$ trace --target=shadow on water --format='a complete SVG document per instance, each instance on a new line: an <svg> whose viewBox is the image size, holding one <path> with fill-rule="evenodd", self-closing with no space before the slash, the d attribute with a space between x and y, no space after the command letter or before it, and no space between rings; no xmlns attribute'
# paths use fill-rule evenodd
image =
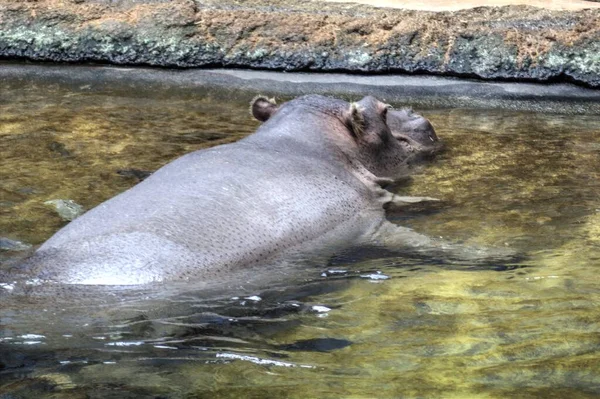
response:
<svg viewBox="0 0 600 399"><path fill-rule="evenodd" d="M600 116L489 110L436 109L420 110L432 121L448 148L435 162L396 190L403 195L431 196L442 200L435 207L409 209L391 214L389 219L428 235L470 245L512 248L520 256L476 265L426 254L398 254L374 248L355 249L284 278L274 272L271 284L227 287L213 294L188 289L173 296L163 292L127 299L118 293L112 301L54 306L42 297L30 308L4 291L0 308L0 391L1 399L51 396L56 398L157 397L216 398L241 397L596 397L600 392L600 325L597 308L600 290L596 277L600 263ZM4 157L0 175L0 236L37 246L66 223L45 201L56 199L72 200L88 209L128 188L176 156L201 148L234 141L253 131L257 125L247 113L247 102L255 93L241 92L227 101L208 92L180 95L173 91L139 94L106 86L96 89L8 80L0 93L0 151ZM20 254L7 250L0 253L1 269L6 269Z"/></svg>

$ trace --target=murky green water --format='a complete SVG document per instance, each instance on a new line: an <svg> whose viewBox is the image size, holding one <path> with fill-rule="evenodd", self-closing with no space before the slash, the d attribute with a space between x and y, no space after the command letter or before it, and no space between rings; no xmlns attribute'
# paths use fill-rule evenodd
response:
<svg viewBox="0 0 600 399"><path fill-rule="evenodd" d="M136 319L86 337L67 337L52 343L43 324L29 336L11 336L10 325L1 323L5 364L0 370L0 397L102 398L107 397L265 398L270 397L311 398L412 398L597 397L600 393L600 201L600 116L571 116L502 111L418 110L430 118L449 148L436 162L398 190L411 195L428 195L444 200L437 209L389 216L421 232L478 245L511 247L524 255L521 262L508 268L468 268L459 264L445 265L431 259L409 260L374 254L358 263L337 263L334 268L350 270L347 277L315 277L316 283L262 294L262 301L235 299L213 303L182 301L180 315L171 312L169 320L152 318L141 311ZM179 155L203 147L233 141L253 131L257 125L248 115L245 96L227 103L202 93L187 97L123 94L9 82L0 93L0 235L39 245L65 223L43 202L54 199L71 199L89 208L138 182L130 170L154 170ZM380 271L391 279L350 278L364 271Z"/></svg>

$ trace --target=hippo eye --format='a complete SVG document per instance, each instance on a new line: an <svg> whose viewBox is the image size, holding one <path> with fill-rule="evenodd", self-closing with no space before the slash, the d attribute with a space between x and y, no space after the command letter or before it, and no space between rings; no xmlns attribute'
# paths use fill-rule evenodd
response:
<svg viewBox="0 0 600 399"><path fill-rule="evenodd" d="M387 104L385 104L381 112L381 115L385 118L387 115L388 110L392 107L391 106Z"/></svg>
<svg viewBox="0 0 600 399"><path fill-rule="evenodd" d="M388 104L384 104L384 107L381 113L382 117L386 118L387 116L388 110L393 109L393 107L392 106Z"/></svg>

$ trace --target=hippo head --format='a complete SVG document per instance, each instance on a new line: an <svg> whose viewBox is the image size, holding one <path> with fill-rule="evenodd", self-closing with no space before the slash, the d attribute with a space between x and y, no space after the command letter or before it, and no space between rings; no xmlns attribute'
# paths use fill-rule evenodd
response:
<svg viewBox="0 0 600 399"><path fill-rule="evenodd" d="M358 138L359 151L357 155L368 170L378 177L396 179L408 173L412 166L430 157L440 150L442 146L430 122L425 118L409 109L395 110L390 106L379 101L373 97L367 96L354 105L360 109L363 120L363 125L364 134Z"/></svg>
<svg viewBox="0 0 600 399"><path fill-rule="evenodd" d="M387 123L394 137L400 140L404 139L408 140L412 143L432 150L439 149L441 144L431 123L424 117L416 113L411 108L406 108L398 110L390 110L387 115Z"/></svg>
<svg viewBox="0 0 600 399"><path fill-rule="evenodd" d="M439 140L433 127L429 120L418 114L409 108L397 110L389 110L386 118L388 126L393 136L412 151L415 157L427 158L431 157L443 149L443 143Z"/></svg>
<svg viewBox="0 0 600 399"><path fill-rule="evenodd" d="M320 144L324 140L335 145L345 155L345 159L363 176L372 175L376 178L393 179L400 178L406 175L413 164L434 153L439 147L439 141L429 121L409 110L392 110L390 105L380 102L376 98L368 96L357 102L353 103L317 95L307 95L295 99L280 106L271 99L261 96L257 97L252 101L251 112L256 119L265 123L264 134L277 124L277 137L281 137L286 125L301 127L301 134L295 129L291 129L287 135L290 140L303 141L309 145L322 148Z"/></svg>

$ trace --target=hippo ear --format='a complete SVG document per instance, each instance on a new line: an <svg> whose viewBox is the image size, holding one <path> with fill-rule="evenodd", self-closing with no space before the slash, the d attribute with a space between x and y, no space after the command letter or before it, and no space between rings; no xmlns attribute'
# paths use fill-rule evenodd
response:
<svg viewBox="0 0 600 399"><path fill-rule="evenodd" d="M364 132L365 124L363 112L365 110L357 103L352 103L348 112L348 118L349 122L348 125L351 131L356 138L361 137Z"/></svg>
<svg viewBox="0 0 600 399"><path fill-rule="evenodd" d="M251 102L251 107L250 109L253 117L262 122L266 122L279 108L273 98L270 99L264 96L260 95L254 98Z"/></svg>

